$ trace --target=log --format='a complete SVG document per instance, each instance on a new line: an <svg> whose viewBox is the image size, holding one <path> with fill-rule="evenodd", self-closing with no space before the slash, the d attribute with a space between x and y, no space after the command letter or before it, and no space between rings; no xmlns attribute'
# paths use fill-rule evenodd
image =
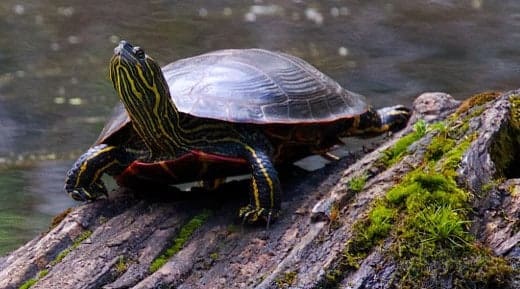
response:
<svg viewBox="0 0 520 289"><path fill-rule="evenodd" d="M110 193L110 197L73 208L56 217L50 229L0 260L0 288L135 288L442 288L520 288L520 231L520 90L502 93L482 93L460 103L444 93L429 93L419 96L414 103L414 115L407 128L387 139L373 151L363 155L361 150L314 172L287 170L282 177L284 190L283 211L278 221L269 227L243 225L236 218L236 209L246 202L247 181L230 182L211 192L201 190L162 192L158 191L134 192L122 188Z"/></svg>

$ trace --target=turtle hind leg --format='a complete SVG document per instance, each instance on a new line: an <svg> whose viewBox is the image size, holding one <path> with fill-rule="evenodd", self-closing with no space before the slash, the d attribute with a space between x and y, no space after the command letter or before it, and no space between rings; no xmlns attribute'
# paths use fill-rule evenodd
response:
<svg viewBox="0 0 520 289"><path fill-rule="evenodd" d="M247 158L250 163L252 173L250 193L250 204L240 209L239 215L246 223L267 223L267 225L277 219L281 206L281 188L277 172L271 160L270 155L263 150L258 148L254 148L246 145L245 147Z"/></svg>
<svg viewBox="0 0 520 289"><path fill-rule="evenodd" d="M387 132L395 132L405 127L411 115L411 110L403 105L395 105L397 106L385 107L377 110L371 109L371 108L364 113L356 117L353 122L352 126L348 129L346 134L350 136L364 136L369 137L378 135Z"/></svg>

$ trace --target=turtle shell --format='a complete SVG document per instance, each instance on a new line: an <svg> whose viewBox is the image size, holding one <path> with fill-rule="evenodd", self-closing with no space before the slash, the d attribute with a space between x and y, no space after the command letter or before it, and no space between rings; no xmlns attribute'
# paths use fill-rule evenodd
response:
<svg viewBox="0 0 520 289"><path fill-rule="evenodd" d="M208 53L175 61L163 67L163 74L168 83L171 97L180 112L200 117L239 123L272 124L302 124L332 122L341 119L353 117L366 111L368 107L364 97L343 88L336 82L305 61L292 55L260 49L227 49ZM130 121L121 103L117 105L111 120L105 127L96 143L101 143L124 126Z"/></svg>
<svg viewBox="0 0 520 289"><path fill-rule="evenodd" d="M169 86L171 95L179 111L195 116L223 120L231 122L266 124L277 123L305 123L326 122L357 115L365 111L367 107L364 97L346 90L333 80L302 59L287 54L259 49L230 49L216 51L174 62L164 67L163 72Z"/></svg>

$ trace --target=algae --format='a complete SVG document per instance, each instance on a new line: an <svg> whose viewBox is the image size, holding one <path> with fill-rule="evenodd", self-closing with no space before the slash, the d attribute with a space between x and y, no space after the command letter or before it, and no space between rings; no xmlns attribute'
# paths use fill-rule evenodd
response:
<svg viewBox="0 0 520 289"><path fill-rule="evenodd" d="M184 225L180 230L178 235L174 239L172 244L163 254L158 257L150 264L149 271L151 273L155 272L165 264L167 263L168 259L175 255L177 253L183 248L185 244L196 230L201 227L212 214L210 210L204 210L199 214L195 216Z"/></svg>

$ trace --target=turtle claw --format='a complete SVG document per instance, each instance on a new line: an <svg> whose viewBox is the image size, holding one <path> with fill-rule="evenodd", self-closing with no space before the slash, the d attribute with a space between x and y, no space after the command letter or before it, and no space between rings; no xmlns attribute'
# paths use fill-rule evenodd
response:
<svg viewBox="0 0 520 289"><path fill-rule="evenodd" d="M71 198L72 198L77 201L85 201L94 200L99 198L103 196L108 197L108 192L104 184L99 180L98 181L91 184L88 188L80 187L74 188L72 191L68 192Z"/></svg>
<svg viewBox="0 0 520 289"><path fill-rule="evenodd" d="M250 205L241 208L239 212L239 216L242 220L242 224L246 223L251 224L266 224L267 228L269 228L269 225L276 220L278 214L271 209L259 208L254 208Z"/></svg>
<svg viewBox="0 0 520 289"><path fill-rule="evenodd" d="M86 201L87 199L86 197L88 193L82 188L79 188L72 191L68 192L69 196L73 199L77 201Z"/></svg>

